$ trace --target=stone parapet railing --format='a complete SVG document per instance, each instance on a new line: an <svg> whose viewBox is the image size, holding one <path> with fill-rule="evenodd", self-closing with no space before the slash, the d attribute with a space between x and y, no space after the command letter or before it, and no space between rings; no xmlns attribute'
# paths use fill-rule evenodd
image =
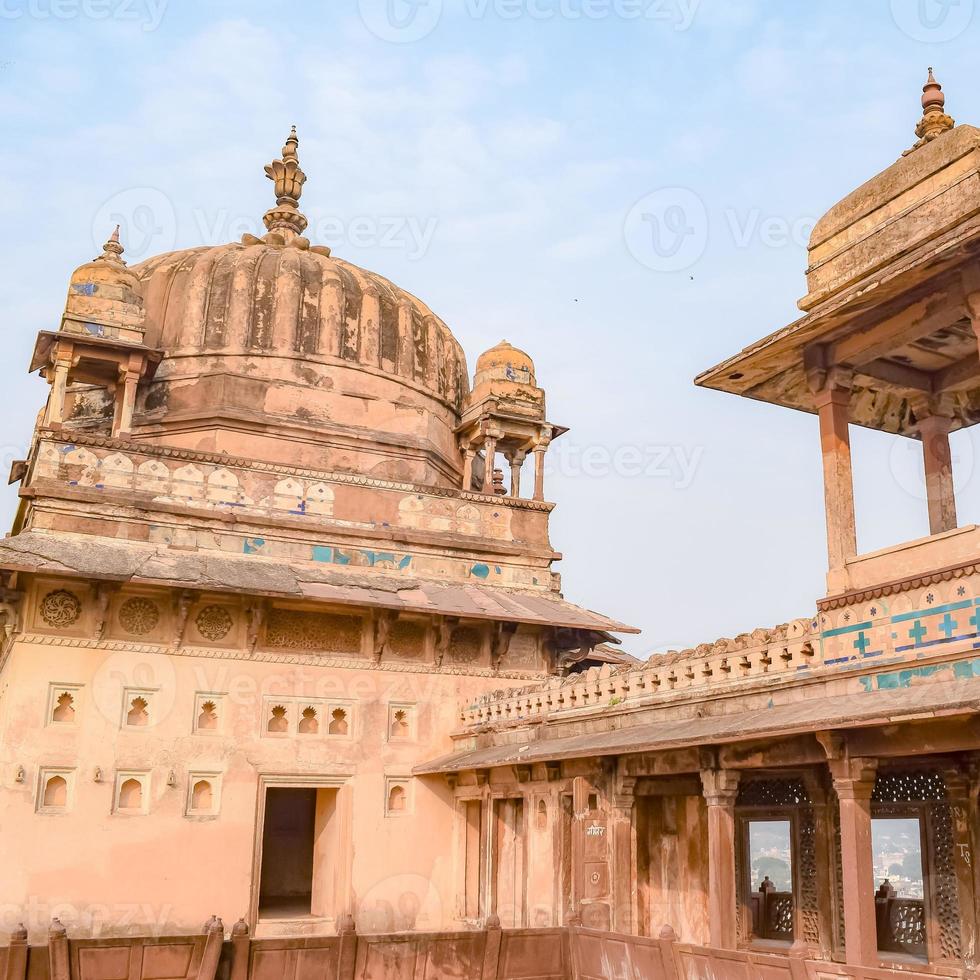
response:
<svg viewBox="0 0 980 980"><path fill-rule="evenodd" d="M744 682L781 678L788 679L811 673L824 665L820 635L813 620L801 619L771 630L759 630L731 639L724 639L689 650L668 653L637 666L619 667L605 664L582 673L554 679L537 686L489 693L462 707L460 721L466 727L517 723L562 713L580 712L585 709L645 703L660 696L677 692L714 691Z"/></svg>
<svg viewBox="0 0 980 980"><path fill-rule="evenodd" d="M816 616L655 657L637 666L621 667L606 665L530 688L495 692L461 707L459 718L464 729L512 723L606 707L643 705L687 697L712 697L734 691L766 690L794 680L852 676L861 678L857 691L889 688L927 681L943 661L957 660L955 678L980 677L980 565L968 563L889 583L886 589L844 597L838 602L820 604Z"/></svg>
<svg viewBox="0 0 980 980"><path fill-rule="evenodd" d="M429 980L528 980L702 980L707 977L766 977L772 980L830 980L837 977L855 980L923 980L934 973L914 972L906 962L900 973L878 963L861 966L818 960L808 948L797 942L786 954L772 951L725 950L681 942L668 925L653 939L580 928L501 929L494 916L483 929L455 932L358 935L347 916L337 936L252 939L244 922L236 924L227 939L220 919L212 919L199 936L69 939L64 927L55 919L45 947L28 947L25 929L17 930L6 948L0 946L0 975L8 980L97 980L124 975L134 980L165 977L183 980L298 980L315 975L343 980L413 977Z"/></svg>

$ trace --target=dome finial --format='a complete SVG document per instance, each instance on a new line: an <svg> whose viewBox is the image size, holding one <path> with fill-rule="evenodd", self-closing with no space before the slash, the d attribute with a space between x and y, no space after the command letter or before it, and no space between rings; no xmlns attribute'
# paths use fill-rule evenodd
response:
<svg viewBox="0 0 980 980"><path fill-rule="evenodd" d="M103 254L97 257L97 260L111 262L115 264L125 265L125 261L120 258L125 249L120 242L120 225L117 224L109 238L103 246Z"/></svg>
<svg viewBox="0 0 980 980"><path fill-rule="evenodd" d="M944 111L945 97L940 84L935 77L933 68L929 67L927 80L924 86L921 100L923 115L916 127L915 132L919 140L912 149L916 149L933 140L954 127L955 121Z"/></svg>
<svg viewBox="0 0 980 980"><path fill-rule="evenodd" d="M265 214L263 220L269 232L282 232L287 240L302 233L307 226L307 220L297 207L306 178L305 173L300 169L298 155L298 136L293 125L283 147L281 158L274 160L264 168L268 178L274 181L277 205Z"/></svg>

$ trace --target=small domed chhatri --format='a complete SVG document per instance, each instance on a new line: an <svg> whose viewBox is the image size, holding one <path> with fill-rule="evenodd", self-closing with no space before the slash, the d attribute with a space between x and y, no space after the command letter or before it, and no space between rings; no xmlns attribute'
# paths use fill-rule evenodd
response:
<svg viewBox="0 0 980 980"><path fill-rule="evenodd" d="M502 477L495 481L492 469L484 469L482 476L478 466L499 452L503 455L511 470L510 495L520 495L521 471L528 454L534 452L535 468L535 499L543 499L543 457L551 441L567 430L546 421L545 392L537 386L533 361L528 354L503 340L477 358L473 388L466 397L459 432L465 456L463 487L482 488L483 492L504 493ZM474 468L478 448L483 451L483 460Z"/></svg>
<svg viewBox="0 0 980 980"><path fill-rule="evenodd" d="M52 394L45 409L44 422L48 425L60 425L66 418L92 411L102 414L107 406L112 408L112 431L128 434L131 428L138 381L153 378L162 354L145 346L145 315L140 278L125 264L118 225L103 247L103 254L75 269L71 277L64 311L58 331L41 331L36 340L30 370L39 370L52 386ZM113 394L118 390L123 394L118 398L101 398L98 393Z"/></svg>
<svg viewBox="0 0 980 980"><path fill-rule="evenodd" d="M534 364L530 356L524 351L512 346L508 341L502 340L499 344L480 355L477 360L474 381L474 388L486 381L501 380L534 386L536 384Z"/></svg>
<svg viewBox="0 0 980 980"><path fill-rule="evenodd" d="M124 249L119 240L118 224L105 244L101 255L79 267L71 276L62 325L64 331L138 342L143 342L145 316L139 276L122 259Z"/></svg>

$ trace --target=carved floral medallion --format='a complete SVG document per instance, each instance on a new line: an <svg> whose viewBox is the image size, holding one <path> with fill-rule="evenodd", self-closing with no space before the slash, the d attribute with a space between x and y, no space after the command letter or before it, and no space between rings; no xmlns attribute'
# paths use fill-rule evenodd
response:
<svg viewBox="0 0 980 980"><path fill-rule="evenodd" d="M145 635L153 631L158 625L160 618L160 613L156 604L147 598L141 597L134 597L126 600L119 609L119 621L123 629L127 632L134 635Z"/></svg>
<svg viewBox="0 0 980 980"><path fill-rule="evenodd" d="M60 629L68 628L77 622L81 614L81 601L72 593L63 589L58 589L47 594L41 602L40 607L41 616L45 623L53 627Z"/></svg>

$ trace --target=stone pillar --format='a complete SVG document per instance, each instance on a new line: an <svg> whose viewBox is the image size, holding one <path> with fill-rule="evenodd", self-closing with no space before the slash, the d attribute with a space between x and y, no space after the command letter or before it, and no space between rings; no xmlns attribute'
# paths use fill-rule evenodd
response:
<svg viewBox="0 0 980 980"><path fill-rule="evenodd" d="M876 966L879 961L875 907L875 892L871 832L871 796L874 788L877 760L845 757L830 760L829 765L839 803L840 815L846 963L859 966Z"/></svg>
<svg viewBox="0 0 980 980"><path fill-rule="evenodd" d="M526 458L526 452L514 452L510 458L511 479L510 496L516 498L520 497L521 479L522 466Z"/></svg>
<svg viewBox="0 0 980 980"><path fill-rule="evenodd" d="M849 411L850 385L847 378L838 371L831 371L823 387L816 393L815 402L818 409L824 478L829 567L831 573L842 571L847 560L857 553L853 484L849 430Z"/></svg>
<svg viewBox="0 0 980 980"><path fill-rule="evenodd" d="M232 963L230 971L230 980L248 980L250 944L248 925L243 917L233 926L231 934L232 956Z"/></svg>
<svg viewBox="0 0 980 980"><path fill-rule="evenodd" d="M966 297L966 305L968 313L971 319L974 332L978 339L978 346L980 346L980 291L968 291ZM970 277L964 276L964 284L967 290L976 286L980 275L975 267L971 271Z"/></svg>
<svg viewBox="0 0 980 980"><path fill-rule="evenodd" d="M48 401L45 420L45 424L50 427L57 427L62 423L64 415L64 407L71 360L70 351L67 356L60 350L56 355L51 369L52 386Z"/></svg>
<svg viewBox="0 0 980 980"><path fill-rule="evenodd" d="M950 768L943 773L948 795L953 836L954 864L959 912L961 949L963 960L968 963L975 963L977 947L976 941L977 927L974 887L973 850L972 836L975 831L974 814L971 818L971 779L969 774L956 768Z"/></svg>
<svg viewBox="0 0 980 980"><path fill-rule="evenodd" d="M485 468L482 491L485 494L493 494L493 474L497 440L495 436L488 435L484 441Z"/></svg>
<svg viewBox="0 0 980 980"><path fill-rule="evenodd" d="M48 940L48 972L49 980L70 980L69 946L66 929L58 918L53 918L50 926Z"/></svg>
<svg viewBox="0 0 980 980"><path fill-rule="evenodd" d="M957 522L949 436L953 423L953 419L939 414L930 414L919 419L918 427L922 443L930 529L932 535L957 528Z"/></svg>
<svg viewBox="0 0 980 980"><path fill-rule="evenodd" d="M813 843L815 887L817 907L819 940L817 948L808 950L808 955L818 959L831 960L833 951L833 904L832 897L834 893L833 860L834 851L830 794L821 773L816 770L808 770L802 778L811 801L814 822L815 838ZM801 900L800 916L802 933L796 944L806 941L806 927L803 918L807 913Z"/></svg>
<svg viewBox="0 0 980 980"><path fill-rule="evenodd" d="M980 755L975 755L970 763L967 808L967 818L970 831L971 868L973 869L973 890L974 916L976 925L980 930ZM980 947L980 942L975 940L975 946ZM975 951L980 952L980 948Z"/></svg>
<svg viewBox="0 0 980 980"><path fill-rule="evenodd" d="M472 490L473 472L473 464L475 456L475 450L468 447L464 449L464 459L462 483L462 490L468 492Z"/></svg>
<svg viewBox="0 0 980 980"><path fill-rule="evenodd" d="M7 950L7 959L4 980L25 980L28 975L28 958L29 952L27 928L21 922L16 929L11 933Z"/></svg>
<svg viewBox="0 0 980 980"><path fill-rule="evenodd" d="M533 499L540 501L545 500L544 487L545 453L547 452L547 444L543 444L535 447L533 451L534 455L534 490Z"/></svg>
<svg viewBox="0 0 980 980"><path fill-rule="evenodd" d="M707 809L708 823L708 856L709 886L708 895L709 945L723 949L735 949L737 945L737 903L735 857L735 809L740 773L732 770L716 769L701 770L701 777Z"/></svg>
<svg viewBox="0 0 980 980"><path fill-rule="evenodd" d="M617 789L612 798L611 818L613 895L612 928L616 933L634 935L634 916L636 876L636 850L634 844L634 810L636 777L618 776Z"/></svg>
<svg viewBox="0 0 980 980"><path fill-rule="evenodd" d="M138 381L140 376L136 371L120 369L120 383L117 387L116 394L116 413L114 419L113 437L127 438L131 433Z"/></svg>

